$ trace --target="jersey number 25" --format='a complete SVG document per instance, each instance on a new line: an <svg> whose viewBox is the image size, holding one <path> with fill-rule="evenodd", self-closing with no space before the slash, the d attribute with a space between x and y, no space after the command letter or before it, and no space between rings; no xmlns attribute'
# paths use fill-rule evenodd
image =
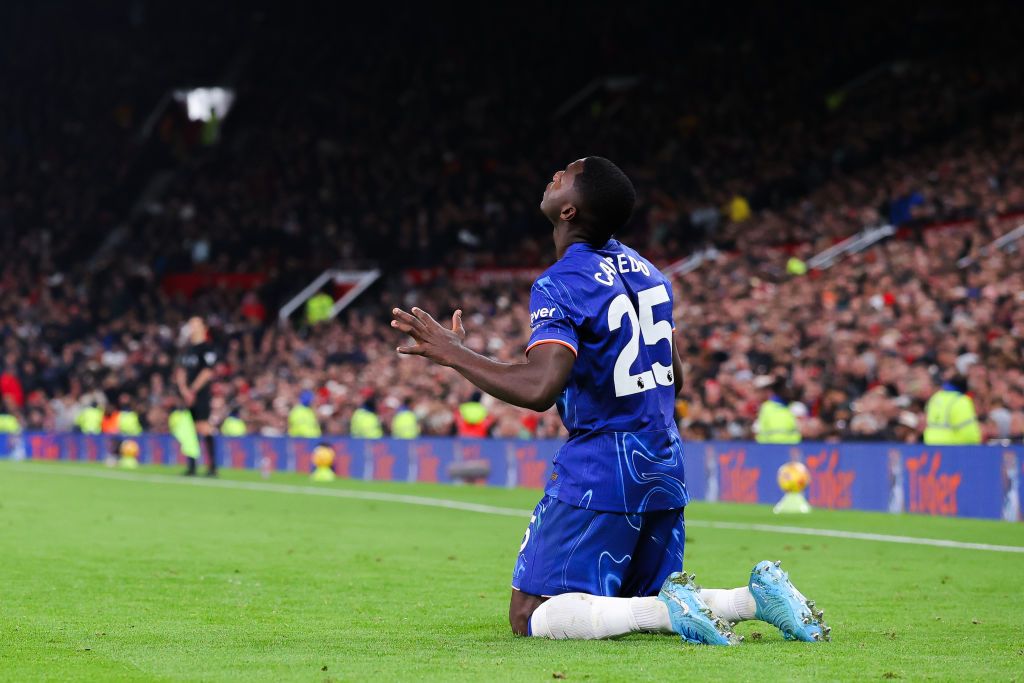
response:
<svg viewBox="0 0 1024 683"><path fill-rule="evenodd" d="M669 302L669 296L664 284L638 292L639 314L626 294L620 294L611 301L608 310L608 329L613 332L621 328L623 317L629 317L631 336L616 359L613 372L616 396L621 397L648 391L658 385L673 386L671 359L668 366L653 361L651 368L635 375L630 372L639 355L641 336L646 346L655 346L663 340L672 348L672 326L666 319L655 322L653 308L657 305Z"/></svg>

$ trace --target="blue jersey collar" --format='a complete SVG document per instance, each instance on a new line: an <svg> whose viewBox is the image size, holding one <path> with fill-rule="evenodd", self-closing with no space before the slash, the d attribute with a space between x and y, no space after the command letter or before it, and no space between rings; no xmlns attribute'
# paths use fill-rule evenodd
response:
<svg viewBox="0 0 1024 683"><path fill-rule="evenodd" d="M582 250L589 251L605 251L610 250L616 241L614 239L610 239L599 247L597 247L587 242L577 242L569 245L564 253L563 258L574 251Z"/></svg>

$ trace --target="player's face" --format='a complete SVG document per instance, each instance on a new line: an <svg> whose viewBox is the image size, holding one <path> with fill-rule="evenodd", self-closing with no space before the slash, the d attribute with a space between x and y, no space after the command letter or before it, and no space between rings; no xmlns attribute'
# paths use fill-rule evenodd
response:
<svg viewBox="0 0 1024 683"><path fill-rule="evenodd" d="M541 210L553 223L557 222L564 208L575 205L577 200L574 185L575 177L583 171L584 165L584 160L580 159L571 163L565 168L554 173L543 194L540 206Z"/></svg>

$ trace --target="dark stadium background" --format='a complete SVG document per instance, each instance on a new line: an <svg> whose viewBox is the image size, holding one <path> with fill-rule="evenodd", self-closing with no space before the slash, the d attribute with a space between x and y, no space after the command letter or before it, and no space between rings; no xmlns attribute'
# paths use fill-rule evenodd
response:
<svg viewBox="0 0 1024 683"><path fill-rule="evenodd" d="M234 410L254 430L278 434L303 390L313 391L324 430L346 435L353 411L370 398L386 426L403 401L417 409L425 434L451 434L454 408L473 394L453 373L395 357L390 307L416 304L441 316L463 307L473 347L502 359L519 358L526 338L528 284L553 258L549 227L535 208L548 176L572 159L595 153L619 162L638 186L640 200L622 239L664 267L700 253L710 257L693 272L677 275L676 317L687 373L679 417L686 439L749 439L759 400L757 377L781 377L809 440L918 440L926 401L942 380L958 376L973 396L986 440L1024 436L1024 264L1019 252L981 249L1024 222L1024 133L1018 3L670 3L360 4L137 2L5 2L0 9L0 333L4 409L29 429L72 430L77 413L94 402L135 409L148 430L163 432L177 399L170 380L181 326L190 314L206 317L221 355L215 387L215 423ZM279 308L327 268L382 271L381 277L333 322L307 326L301 308L281 326ZM804 261L863 228L887 225L897 234L826 269L796 276L785 269L791 256ZM219 86L234 93L234 104L218 126L190 120L174 91ZM493 435L558 436L562 429L555 413L536 416L493 404Z"/></svg>

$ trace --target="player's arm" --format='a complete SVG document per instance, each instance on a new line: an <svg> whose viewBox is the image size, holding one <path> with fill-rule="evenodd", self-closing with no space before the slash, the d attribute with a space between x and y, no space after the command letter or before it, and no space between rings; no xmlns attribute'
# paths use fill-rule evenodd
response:
<svg viewBox="0 0 1024 683"><path fill-rule="evenodd" d="M202 390L209 382L213 376L213 371L207 367L200 371L196 378L188 389L191 393L195 394Z"/></svg>
<svg viewBox="0 0 1024 683"><path fill-rule="evenodd" d="M194 395L199 393L202 390L213 380L214 376L213 367L216 361L216 355L211 351L204 351L200 358L204 366L193 381L189 388L190 392Z"/></svg>
<svg viewBox="0 0 1024 683"><path fill-rule="evenodd" d="M566 384L576 356L571 350L560 344L541 344L532 349L523 363L505 363L492 360L474 352L462 343L465 333L461 319L461 310L453 314L451 330L443 326L419 308L413 308L411 313L395 308L391 326L409 335L416 341L415 345L397 347L400 354L423 356L438 364L453 368L481 390L507 403L537 411L544 411L551 406Z"/></svg>
<svg viewBox="0 0 1024 683"><path fill-rule="evenodd" d="M182 397L187 403L191 403L191 398L189 389L187 383L187 377L184 367L178 366L174 372L175 383Z"/></svg>

